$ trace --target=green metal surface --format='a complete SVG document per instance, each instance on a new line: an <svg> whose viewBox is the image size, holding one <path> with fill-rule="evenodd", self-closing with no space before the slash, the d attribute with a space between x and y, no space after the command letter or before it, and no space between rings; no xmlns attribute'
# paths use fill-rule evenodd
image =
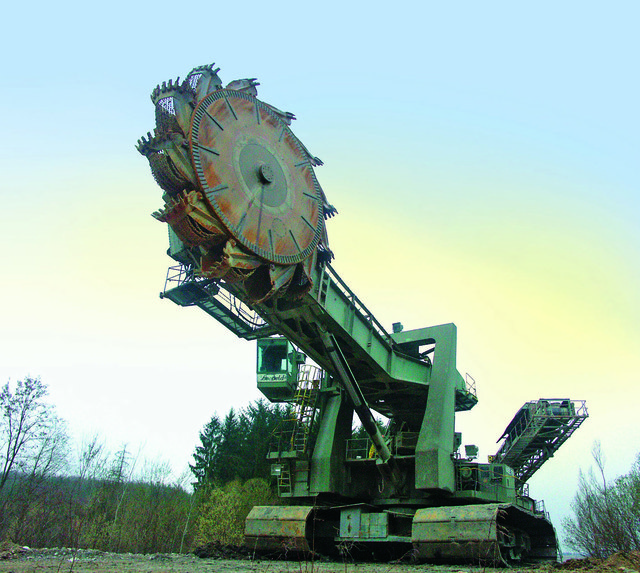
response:
<svg viewBox="0 0 640 573"><path fill-rule="evenodd" d="M292 398L298 382L298 354L291 343L285 338L258 339L257 351L257 385L259 390L272 402L286 401Z"/></svg>
<svg viewBox="0 0 640 573"><path fill-rule="evenodd" d="M497 523L500 506L493 504L469 506L425 508L417 510L413 520L411 540L418 558L424 560L452 560L467 559L479 562L501 562Z"/></svg>
<svg viewBox="0 0 640 573"><path fill-rule="evenodd" d="M309 552L311 548L306 537L308 520L313 511L313 507L303 506L255 506L250 512L245 523L245 545L249 548L262 551L300 551Z"/></svg>
<svg viewBox="0 0 640 573"><path fill-rule="evenodd" d="M472 409L478 401L473 378L463 379L456 366L457 332L453 323L406 331L396 322L390 335L329 264L332 258L324 221L335 213L317 182L313 168L320 164L287 127L294 117L257 99L256 79L237 80L224 87L212 65L193 69L184 82L164 83L151 94L156 110L156 130L139 141L138 150L148 158L154 177L164 191L164 206L153 216L169 225L170 256L180 264L169 271L162 296L179 305L199 307L239 337L258 340L257 386L269 400L289 402L295 414L268 454L281 497L297 505L253 508L246 522L247 547L259 550L311 551L311 541L331 544L356 540L370 544L400 544L403 553L411 543L421 559L490 562L524 558L555 559L556 535L544 512L540 512L515 478L526 479L552 445L559 446L579 424L558 424L556 419L532 426L515 422L507 428L505 446L498 452L495 463L476 463L477 447L465 443L455 431L455 414ZM297 348L327 373L304 383L299 376ZM353 436L354 412L367 435ZM388 418L386 428L379 428L372 411ZM278 333L286 338L260 340ZM533 419L528 410L518 420Z"/></svg>

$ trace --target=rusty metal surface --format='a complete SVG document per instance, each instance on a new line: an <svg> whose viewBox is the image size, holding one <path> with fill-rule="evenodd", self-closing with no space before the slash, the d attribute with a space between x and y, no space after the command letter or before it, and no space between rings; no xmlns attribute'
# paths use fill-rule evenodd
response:
<svg viewBox="0 0 640 573"><path fill-rule="evenodd" d="M234 237L248 249L269 261L281 264L291 264L301 262L309 256L320 240L323 227L321 192L309 160L295 136L279 117L257 99L247 93L228 90L219 90L210 94L199 103L193 114L190 143L191 151L199 182L207 201Z"/></svg>
<svg viewBox="0 0 640 573"><path fill-rule="evenodd" d="M313 511L313 507L305 506L255 506L248 515L245 524L245 546L249 548L262 551L267 550L279 551L284 550L310 552L310 547L306 537L307 521Z"/></svg>
<svg viewBox="0 0 640 573"><path fill-rule="evenodd" d="M504 561L500 553L500 549L498 543L493 541L477 542L462 542L454 540L445 542L413 543L416 559L423 561L440 562L438 561L455 562L471 562L487 564L502 564Z"/></svg>
<svg viewBox="0 0 640 573"><path fill-rule="evenodd" d="M309 291L312 285L312 271L317 262L327 263L331 258L324 220L335 213L335 208L328 204L312 168L323 163L308 151L287 126L296 117L256 99L258 83L252 78L231 81L225 89L213 65L194 68L183 82L179 80L164 82L153 90L151 97L155 107L156 128L138 141L137 148L149 161L153 176L164 192L165 206L152 215L160 221L167 223L186 248L185 254L196 277L221 279L242 289L242 298L252 302L261 302L274 296L297 298Z"/></svg>

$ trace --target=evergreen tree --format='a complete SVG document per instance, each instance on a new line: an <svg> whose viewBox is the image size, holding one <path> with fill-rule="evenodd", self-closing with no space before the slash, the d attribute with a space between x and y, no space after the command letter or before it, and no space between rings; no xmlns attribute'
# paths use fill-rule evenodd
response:
<svg viewBox="0 0 640 573"><path fill-rule="evenodd" d="M275 434L282 429L283 422L290 417L290 407L284 407L276 404L272 405L261 399L251 404L244 410L243 414L248 430L245 442L247 471L248 471L247 479L252 478L262 478L270 481L270 471L271 461L267 459L270 443Z"/></svg>
<svg viewBox="0 0 640 573"><path fill-rule="evenodd" d="M197 490L207 484L214 484L217 459L216 455L217 447L221 439L222 426L218 417L214 415L200 433L200 445L196 447L194 454L194 463L190 465L191 471L196 479L194 486Z"/></svg>
<svg viewBox="0 0 640 573"><path fill-rule="evenodd" d="M217 447L217 462L214 474L217 483L221 484L225 484L237 478L246 479L246 450L245 443L248 430L242 416L238 417L232 407L226 416L221 431L221 440Z"/></svg>
<svg viewBox="0 0 640 573"><path fill-rule="evenodd" d="M196 479L195 485L196 489L209 485L219 487L237 478L243 481L254 478L262 478L270 481L270 463L267 459L270 442L275 433L281 428L282 422L290 416L290 408L270 404L264 400L258 400L237 414L232 408L222 422L215 414L209 423L205 426L200 434L200 444L195 448L194 463L189 466Z"/></svg>

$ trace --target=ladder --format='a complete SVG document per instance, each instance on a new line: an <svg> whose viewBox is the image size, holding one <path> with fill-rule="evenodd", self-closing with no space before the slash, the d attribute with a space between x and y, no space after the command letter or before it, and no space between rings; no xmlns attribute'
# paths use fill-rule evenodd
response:
<svg viewBox="0 0 640 573"><path fill-rule="evenodd" d="M279 496L292 494L292 488L291 473L290 469L289 464L283 464L281 467L280 474L277 481Z"/></svg>
<svg viewBox="0 0 640 573"><path fill-rule="evenodd" d="M312 365L303 364L299 366L298 383L293 402L294 406L292 419L293 429L291 436L291 450L304 455L307 450L308 441L312 431L317 397L323 373L321 369Z"/></svg>

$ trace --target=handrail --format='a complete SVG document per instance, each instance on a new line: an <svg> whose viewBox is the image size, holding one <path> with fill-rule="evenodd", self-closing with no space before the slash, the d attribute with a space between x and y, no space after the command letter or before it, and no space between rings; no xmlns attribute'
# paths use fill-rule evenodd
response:
<svg viewBox="0 0 640 573"><path fill-rule="evenodd" d="M394 345L393 339L381 324L343 280L332 266L328 264L324 269L326 273L336 286L338 286L342 294L352 302L354 310L358 312L366 322L370 323L379 336L392 348Z"/></svg>
<svg viewBox="0 0 640 573"><path fill-rule="evenodd" d="M164 293L170 290L181 286L187 283L195 284L201 287L208 296L209 300L213 300L226 308L245 324L249 330L255 331L270 326L257 312L231 292L229 290L224 282L218 279L209 279L201 277L197 277L189 267L183 264L169 266L165 282ZM197 301L192 304L198 305L204 301Z"/></svg>
<svg viewBox="0 0 640 573"><path fill-rule="evenodd" d="M476 384L476 382L474 378L468 373L466 373L465 378L465 388L468 393L473 395L477 397Z"/></svg>

